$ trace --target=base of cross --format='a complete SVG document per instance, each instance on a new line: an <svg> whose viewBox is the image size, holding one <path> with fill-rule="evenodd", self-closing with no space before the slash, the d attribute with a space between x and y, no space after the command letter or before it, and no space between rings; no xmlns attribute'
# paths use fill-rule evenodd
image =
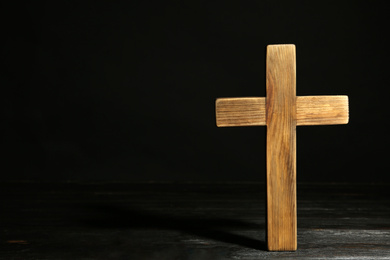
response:
<svg viewBox="0 0 390 260"><path fill-rule="evenodd" d="M269 251L295 251L297 247L296 166L296 125L322 125L347 124L349 119L348 96L312 96L296 97L296 62L295 45L288 45L267 45L267 57L266 80L267 97L233 98L221 98L216 100L216 121L218 127L235 126L267 126L267 199L267 243Z"/></svg>

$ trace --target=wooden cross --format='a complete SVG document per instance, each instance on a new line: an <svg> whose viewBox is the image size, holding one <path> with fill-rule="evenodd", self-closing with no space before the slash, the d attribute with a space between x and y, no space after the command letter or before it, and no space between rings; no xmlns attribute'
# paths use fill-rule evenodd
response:
<svg viewBox="0 0 390 260"><path fill-rule="evenodd" d="M267 126L267 148L266 157L267 173L266 177L267 201L267 246L270 251L295 251L297 247L296 178L296 125L320 125L347 124L349 119L348 96L296 96L296 66L295 45L267 45L266 84L267 97L227 98L220 98L216 100L216 121L218 127L239 126Z"/></svg>

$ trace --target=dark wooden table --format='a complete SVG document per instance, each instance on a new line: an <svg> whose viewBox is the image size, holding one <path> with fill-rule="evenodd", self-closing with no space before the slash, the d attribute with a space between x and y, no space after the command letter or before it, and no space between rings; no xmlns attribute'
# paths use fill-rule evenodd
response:
<svg viewBox="0 0 390 260"><path fill-rule="evenodd" d="M294 252L267 252L265 245L265 196L264 183L228 183L220 184L169 183L53 183L15 182L13 183L0 183L1 211L0 219L1 233L0 259L203 259L390 259L390 185L324 184L298 184L298 250Z"/></svg>

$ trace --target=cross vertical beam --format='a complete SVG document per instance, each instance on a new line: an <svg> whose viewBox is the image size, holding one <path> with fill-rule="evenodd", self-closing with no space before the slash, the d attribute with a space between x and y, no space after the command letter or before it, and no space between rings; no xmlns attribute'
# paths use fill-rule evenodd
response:
<svg viewBox="0 0 390 260"><path fill-rule="evenodd" d="M297 249L297 225L296 202L296 72L295 45L269 45L267 48L266 81L267 96L266 105L267 147L267 177L267 241L268 249L272 251L292 251Z"/></svg>

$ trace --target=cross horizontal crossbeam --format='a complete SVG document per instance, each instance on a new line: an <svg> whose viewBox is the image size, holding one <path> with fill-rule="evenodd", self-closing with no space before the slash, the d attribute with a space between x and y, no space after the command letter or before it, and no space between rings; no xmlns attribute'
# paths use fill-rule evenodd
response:
<svg viewBox="0 0 390 260"><path fill-rule="evenodd" d="M298 126L313 125L326 125L347 124L349 119L348 96L297 96L296 103L296 121ZM249 97L241 98L218 98L216 101L216 122L218 127L247 126L266 126L266 97Z"/></svg>

